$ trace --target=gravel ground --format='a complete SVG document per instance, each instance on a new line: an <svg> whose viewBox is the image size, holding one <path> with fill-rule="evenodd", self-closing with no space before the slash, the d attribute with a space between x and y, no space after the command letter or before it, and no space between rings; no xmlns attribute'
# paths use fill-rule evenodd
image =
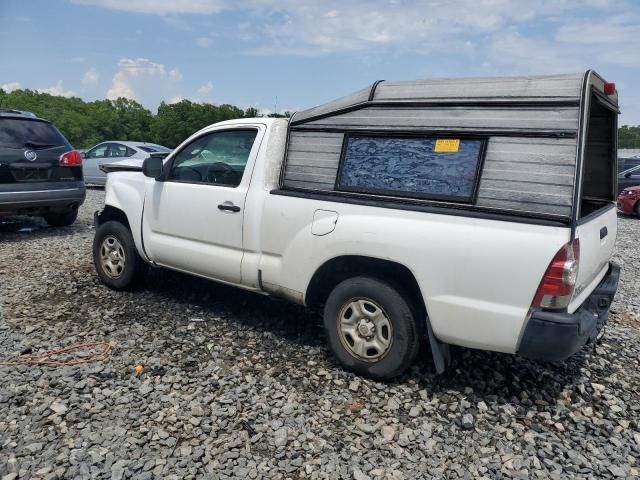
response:
<svg viewBox="0 0 640 480"><path fill-rule="evenodd" d="M0 356L9 357L27 347L43 351L85 341L109 341L115 346L108 361L58 368L0 366L0 478L141 478L312 478L397 479L428 478L636 478L640 476L640 340L638 320L640 316L640 219L621 218L616 259L624 269L615 311L602 344L559 365L543 365L506 355L455 348L453 369L437 377L427 356L412 370L391 384L368 381L341 370L327 351L319 318L297 306L168 271L153 271L143 291L119 294L99 285L90 258L92 212L102 203L103 192L91 189L78 222L72 227L52 230L36 219L4 219L0 224L0 292L4 317L0 322ZM145 366L139 374L133 369L138 363Z"/></svg>

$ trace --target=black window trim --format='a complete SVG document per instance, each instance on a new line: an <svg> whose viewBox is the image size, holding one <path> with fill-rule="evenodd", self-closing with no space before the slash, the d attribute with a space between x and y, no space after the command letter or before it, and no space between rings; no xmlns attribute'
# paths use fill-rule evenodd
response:
<svg viewBox="0 0 640 480"><path fill-rule="evenodd" d="M102 142L87 150L87 151L85 155L85 158L90 158L88 159L95 158L108 158L104 156L102 157L93 157L89 155L92 151L96 150L101 147L104 146L108 146L109 142Z"/></svg>
<svg viewBox="0 0 640 480"><path fill-rule="evenodd" d="M383 133L361 132L344 132L339 162L334 184L334 191L347 193L368 194L393 198L402 198L445 202L466 205L475 205L477 201L482 171L486 154L489 136L462 134L435 135L428 132L387 132ZM476 140L480 141L480 147L479 156L476 166L471 194L466 197L436 194L426 194L397 190L351 187L341 187L339 183L345 162L346 152L349 139L355 137L364 137L410 139L423 139L428 140L447 139Z"/></svg>
<svg viewBox="0 0 640 480"><path fill-rule="evenodd" d="M238 188L244 179L244 176L250 159L251 151L250 152L239 184L235 186L219 184L209 182L193 181L170 179L169 176L176 158L184 149L194 142L207 135L221 133L230 131L249 130L253 130L257 132L251 150L255 149L254 147L261 129L257 126L250 125L244 126L239 127L235 127L209 130L192 139L183 147L178 150L177 149L171 152L171 157L168 162L164 165L161 181L168 182L186 184L205 185L215 187Z"/></svg>

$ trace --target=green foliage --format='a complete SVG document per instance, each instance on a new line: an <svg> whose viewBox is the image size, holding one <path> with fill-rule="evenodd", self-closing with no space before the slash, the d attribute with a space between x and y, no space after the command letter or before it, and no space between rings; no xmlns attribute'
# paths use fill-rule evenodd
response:
<svg viewBox="0 0 640 480"><path fill-rule="evenodd" d="M259 117L258 109L252 107L244 110L228 104L218 105L203 103L196 103L186 100L173 104L162 102L155 115L135 101L124 98L86 102L76 97L66 98L28 90L16 90L8 93L0 89L0 108L9 108L33 112L38 116L52 121L76 148L88 148L95 144L105 140L135 140L153 142L172 148L176 146L193 133L213 123L238 118Z"/></svg>
<svg viewBox="0 0 640 480"><path fill-rule="evenodd" d="M640 148L640 126L629 126L625 125L620 127L618 131L618 148Z"/></svg>

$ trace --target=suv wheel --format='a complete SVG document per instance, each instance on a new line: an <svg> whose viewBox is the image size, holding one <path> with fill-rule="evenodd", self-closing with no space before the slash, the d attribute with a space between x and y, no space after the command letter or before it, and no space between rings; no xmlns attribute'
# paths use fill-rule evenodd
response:
<svg viewBox="0 0 640 480"><path fill-rule="evenodd" d="M64 212L48 212L43 215L43 217L48 224L53 227L61 227L68 226L74 223L77 218L78 214L78 208L72 208L71 210Z"/></svg>
<svg viewBox="0 0 640 480"><path fill-rule="evenodd" d="M391 285L370 277L355 277L341 282L330 294L324 307L324 323L327 331L330 347L337 358L344 367L359 374L376 379L388 379L398 375L412 365L419 351L421 332L412 308L405 298Z"/></svg>
<svg viewBox="0 0 640 480"><path fill-rule="evenodd" d="M144 277L147 270L147 265L137 252L132 235L128 228L119 222L115 221L108 221L98 228L95 235L93 245L93 257L95 268L102 283L115 290L124 290L134 288Z"/></svg>

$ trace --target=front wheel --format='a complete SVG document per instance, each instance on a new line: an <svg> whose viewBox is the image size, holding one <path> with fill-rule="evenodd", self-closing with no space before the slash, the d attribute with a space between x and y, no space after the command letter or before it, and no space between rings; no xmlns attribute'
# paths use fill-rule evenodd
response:
<svg viewBox="0 0 640 480"><path fill-rule="evenodd" d="M341 282L330 294L324 307L324 322L331 348L334 354L344 367L364 376L380 380L389 379L400 374L414 363L420 347L421 329L413 310L407 300L391 285L370 277L355 277Z"/></svg>
<svg viewBox="0 0 640 480"><path fill-rule="evenodd" d="M98 228L95 235L93 245L93 258L95 268L102 283L115 290L125 290L133 288L143 279L147 271L147 265L137 252L132 235L128 228L119 222L115 221L108 221Z"/></svg>

